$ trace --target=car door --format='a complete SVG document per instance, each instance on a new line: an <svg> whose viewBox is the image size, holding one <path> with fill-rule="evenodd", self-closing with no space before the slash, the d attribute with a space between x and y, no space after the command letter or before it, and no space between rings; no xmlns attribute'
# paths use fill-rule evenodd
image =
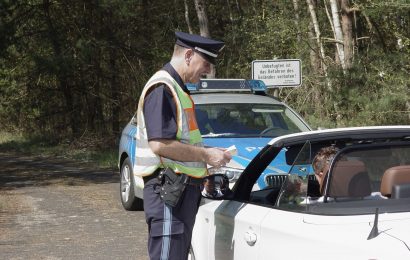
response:
<svg viewBox="0 0 410 260"><path fill-rule="evenodd" d="M194 237L192 242L195 248L201 248L195 252L195 259L201 260L221 259L228 260L232 259L239 260L257 259L261 237L261 231L260 224L271 209L253 204L230 200L232 201L214 201L201 206L197 215L194 231L201 233L201 237L202 243L200 247L196 246L200 242L198 237Z"/></svg>
<svg viewBox="0 0 410 260"><path fill-rule="evenodd" d="M258 179L261 175L254 172L262 171L281 150L281 147L273 147L272 149L267 148L261 152L271 155L262 156L248 169L249 173L245 173L235 187L235 192L238 196L231 200L213 201L201 205L198 212L195 225L192 244L195 251L195 259L201 260L214 259L221 259L225 260L236 259L261 259L267 256L265 255L274 256L267 247L262 245L268 245L271 241L263 242L266 238L264 232L261 228L262 223L267 226L266 216L271 214L281 187L267 187L262 189L257 185ZM272 224L279 226L286 222L286 216L280 221ZM295 173L295 178L299 178L299 174ZM294 169L300 170L300 168L292 167Z"/></svg>

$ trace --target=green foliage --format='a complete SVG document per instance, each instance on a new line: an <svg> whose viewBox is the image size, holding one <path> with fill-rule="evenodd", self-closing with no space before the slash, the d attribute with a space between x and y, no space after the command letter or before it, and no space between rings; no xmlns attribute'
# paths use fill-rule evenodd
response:
<svg viewBox="0 0 410 260"><path fill-rule="evenodd" d="M173 47L175 30L189 31L185 20L184 1L147 1L116 0L90 1L76 0L42 1L0 0L0 109L0 125L10 131L22 130L26 135L45 136L54 142L62 143L68 140L72 143L86 136L118 138L121 129L135 112L139 94L148 78L169 60ZM410 7L407 0L384 1L352 0L351 7L355 9L354 34L355 47L353 66L344 72L335 59L335 44L331 41L323 40L327 73L313 66L312 51L318 51L309 33L310 17L306 1L299 1L299 24L295 23L296 15L292 1L243 0L225 1L207 0L207 11L210 31L213 37L224 40L226 47L217 67L217 78L249 78L251 74L251 64L253 60L298 58L302 60L303 84L300 88L280 90L280 97L302 114L313 127L333 127L367 125L410 124ZM327 1L317 1L317 16L323 39L334 38L326 12ZM194 32L199 33L198 20L192 0L187 0L189 7L189 16Z"/></svg>

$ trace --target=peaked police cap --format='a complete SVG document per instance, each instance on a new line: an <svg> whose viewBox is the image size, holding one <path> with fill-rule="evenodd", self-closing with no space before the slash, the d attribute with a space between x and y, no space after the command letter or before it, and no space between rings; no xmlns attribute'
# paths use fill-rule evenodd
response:
<svg viewBox="0 0 410 260"><path fill-rule="evenodd" d="M192 49L203 56L209 63L215 64L215 60L220 52L224 47L225 43L224 42L200 36L201 35L190 34L182 32L175 32L176 40L176 44L186 48Z"/></svg>

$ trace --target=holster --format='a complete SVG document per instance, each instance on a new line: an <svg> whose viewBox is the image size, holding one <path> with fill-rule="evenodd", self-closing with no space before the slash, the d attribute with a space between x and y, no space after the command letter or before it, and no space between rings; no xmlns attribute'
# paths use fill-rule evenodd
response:
<svg viewBox="0 0 410 260"><path fill-rule="evenodd" d="M164 203L172 207L176 206L180 200L185 189L186 183L188 176L184 174L179 174L181 175L176 174L173 170L169 168L165 168L159 173L158 178L161 184L160 196Z"/></svg>

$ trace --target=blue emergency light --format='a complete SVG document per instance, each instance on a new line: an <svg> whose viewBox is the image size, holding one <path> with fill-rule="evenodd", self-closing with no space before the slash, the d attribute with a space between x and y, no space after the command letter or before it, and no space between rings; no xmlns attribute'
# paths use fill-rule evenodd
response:
<svg viewBox="0 0 410 260"><path fill-rule="evenodd" d="M196 84L191 83L187 83L186 86L190 92L235 92L241 91L250 92L256 93L257 92L266 92L267 88L263 81L259 80L232 79L202 79Z"/></svg>

